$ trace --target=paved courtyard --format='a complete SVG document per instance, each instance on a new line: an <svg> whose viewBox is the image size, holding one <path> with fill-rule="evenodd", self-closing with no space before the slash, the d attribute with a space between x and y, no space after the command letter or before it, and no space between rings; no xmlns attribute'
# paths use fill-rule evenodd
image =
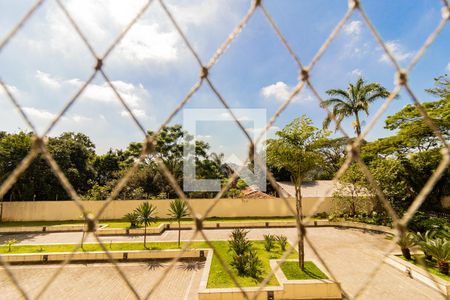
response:
<svg viewBox="0 0 450 300"><path fill-rule="evenodd" d="M106 263L97 263L93 264L74 264L66 266L60 275L49 287L43 295L42 299L135 299L126 284L117 272L112 264ZM201 269L190 264L180 262L169 272L168 277L151 295L151 299L168 300L181 299L196 299L196 293L201 277ZM160 277L168 267L167 263L123 263L118 264L142 298L153 288ZM59 265L48 265L44 266L14 266L12 269L20 283L33 299L38 294L43 286L57 269ZM1 299L20 299L18 292L10 283L2 269L0 275L0 283Z"/></svg>
<svg viewBox="0 0 450 300"><path fill-rule="evenodd" d="M341 283L347 294L352 298L358 295L359 299L444 299L440 293L416 281L409 278L404 274L384 263L376 276L371 275L373 271L384 258L384 253L391 247L393 242L385 238L384 234L365 232L355 229L344 229L325 227L307 229L308 237L319 252L331 271ZM58 296L62 298L94 298L98 299L133 298L109 264L95 264L93 265L72 265L62 273L60 279L49 289L47 297ZM199 271L186 271L177 266L152 298L157 299L195 299L195 291L198 286ZM150 288L163 268L151 269L145 264L130 263L121 265L133 284L143 292ZM14 266L13 271L18 274L19 279L30 291L37 292L36 290L54 270L54 266ZM23 234L15 236L22 244L57 243L74 243L80 241L80 233L53 233L49 234ZM297 231L293 228L271 228L269 229L250 229L249 238L254 239L262 239L263 234L285 234L293 242ZM227 240L231 230L220 229L204 231L210 240ZM113 236L101 238L106 242L130 241L141 242L143 237L137 236ZM177 231L167 231L160 236L150 236L148 241L176 241ZM12 295L13 291L5 277L4 273L0 273L0 287L2 295ZM190 239L194 231L185 229L182 233L182 239ZM306 250L306 258L315 256L308 244ZM369 278L373 278L369 287L361 292L361 289ZM195 239L200 240L202 236L198 235Z"/></svg>

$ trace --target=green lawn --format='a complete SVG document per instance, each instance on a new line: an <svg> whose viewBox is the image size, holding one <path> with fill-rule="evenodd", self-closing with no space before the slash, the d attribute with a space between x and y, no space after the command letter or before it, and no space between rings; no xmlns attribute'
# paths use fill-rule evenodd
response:
<svg viewBox="0 0 450 300"><path fill-rule="evenodd" d="M212 241L215 250L211 265L211 269L207 287L210 288L222 288L235 286L231 278L221 265L217 256L218 253L229 266L232 258L228 249L228 241ZM256 286L270 273L271 269L269 263L269 259L280 259L283 253L277 244L270 253L265 250L263 241L253 241L253 246L262 262L263 271L260 279L255 279L248 277L240 277L237 272L230 265L230 269L237 278L240 285L248 287ZM6 254L11 253L34 253L57 252L64 252L71 251L77 246L72 244L67 244L63 245L31 245L24 246L16 245L12 246L12 251L8 252L8 246L0 246L0 253ZM105 243L106 248L111 251L128 250L145 250L143 243ZM147 245L149 249L157 250L160 249L177 249L177 242L149 242ZM102 251L100 244L84 244L84 251ZM193 248L210 248L206 242L193 242L190 247ZM274 276L272 277L267 285L280 285ZM297 253L295 250L288 258L297 258Z"/></svg>
<svg viewBox="0 0 450 300"><path fill-rule="evenodd" d="M436 261L434 260L431 261L425 260L428 272L441 278L447 281L450 281L450 275L446 275L440 272L436 266ZM401 255L399 255L400 258L422 268L424 267L417 261L417 259L413 256L412 255L412 260L408 260L404 257ZM419 257L423 258L423 255Z"/></svg>
<svg viewBox="0 0 450 300"><path fill-rule="evenodd" d="M68 221L14 221L0 222L0 227L22 227L41 226L64 225L77 225L85 223L83 220L70 220ZM271 221L295 221L295 218L291 217L251 217L229 218L223 218L214 217L208 218L205 222L209 222L213 223L218 222L241 222L264 221L266 222ZM130 224L129 222L122 220L101 220L98 224L103 224L108 226L108 228L129 228ZM158 221L150 225L150 227L156 227L163 223L177 224L171 219L158 219ZM188 224L195 224L191 219L184 219L180 222Z"/></svg>
<svg viewBox="0 0 450 300"><path fill-rule="evenodd" d="M286 261L280 266L283 272L288 280L296 280L319 279L329 279L313 262L309 261L305 261L305 270L303 271L300 269L297 261Z"/></svg>
<svg viewBox="0 0 450 300"><path fill-rule="evenodd" d="M68 221L12 221L0 222L0 227L22 227L41 226L62 225L71 225L82 224L85 222L82 220L70 220Z"/></svg>

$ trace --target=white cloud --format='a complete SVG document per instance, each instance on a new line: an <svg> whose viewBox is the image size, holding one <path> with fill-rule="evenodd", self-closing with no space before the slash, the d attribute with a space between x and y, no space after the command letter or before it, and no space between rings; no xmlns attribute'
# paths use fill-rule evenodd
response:
<svg viewBox="0 0 450 300"><path fill-rule="evenodd" d="M22 108L26 115L32 118L32 119L47 120L51 120L55 119L57 115L46 110L36 108L32 107L22 107Z"/></svg>
<svg viewBox="0 0 450 300"><path fill-rule="evenodd" d="M83 123L88 122L93 120L91 118L80 115L74 115L70 118L76 123Z"/></svg>
<svg viewBox="0 0 450 300"><path fill-rule="evenodd" d="M50 74L37 70L36 73L35 77L46 86L52 89L56 89L60 88L61 85L60 84L57 80L51 77Z"/></svg>
<svg viewBox="0 0 450 300"><path fill-rule="evenodd" d="M290 90L289 86L285 83L281 81L276 82L276 83L266 86L261 89L261 95L265 98L273 98L278 101L280 102L284 101L288 98L290 94Z"/></svg>
<svg viewBox="0 0 450 300"><path fill-rule="evenodd" d="M397 41L390 41L386 42L386 47L398 62L401 62L412 57L414 54L414 52L408 51ZM382 56L380 57L379 61L386 62L390 62L390 60L386 53L383 52Z"/></svg>
<svg viewBox="0 0 450 300"><path fill-rule="evenodd" d="M137 116L144 116L145 112L141 109L143 104L150 97L148 92L142 84L135 85L124 81L117 80L111 82L114 87L130 108L135 112ZM120 104L120 101L108 83L104 82L103 84L89 84L80 97L80 101L86 101ZM46 86L49 85L55 87L59 87L66 90L75 88L79 89L85 82L77 78L67 79L63 80L54 78L49 74L39 71L38 70L36 75Z"/></svg>
<svg viewBox="0 0 450 300"><path fill-rule="evenodd" d="M362 26L362 22L358 20L354 21L352 21L348 24L346 24L343 28L344 32L348 35L359 35L361 32Z"/></svg>
<svg viewBox="0 0 450 300"><path fill-rule="evenodd" d="M44 109L41 109L33 107L22 107L22 108L26 115L30 117L33 120L38 122L38 125L44 125L40 122L44 121L48 122L54 120L57 116L57 114ZM67 124L73 123L80 124L92 121L92 119L88 117L82 115L76 114L71 115L66 115L61 117L61 121Z"/></svg>
<svg viewBox="0 0 450 300"><path fill-rule="evenodd" d="M173 31L167 32L162 32L158 24L136 24L128 33L123 40L118 48L118 49L128 61L137 63L148 60L161 61L173 61L177 59L177 49L178 37L177 33Z"/></svg>
<svg viewBox="0 0 450 300"><path fill-rule="evenodd" d="M132 27L117 46L107 64L122 64L160 63L176 61L180 59L180 49L185 46L179 35L163 11L152 5L148 10ZM97 53L101 55L137 14L145 4L145 0L125 1L112 1L108 0L88 1L67 0L64 4L84 35ZM89 55L86 47L68 21L66 17L56 5L52 3L45 8L45 22L38 23L40 27L45 28L45 36L33 34L27 36L25 42L27 46L41 52L46 51L48 47L68 58ZM188 1L168 6L185 32L189 32L194 27L202 27L206 24L211 24L223 17L223 8L224 4L217 1ZM229 18L234 15L230 12Z"/></svg>
<svg viewBox="0 0 450 300"><path fill-rule="evenodd" d="M290 95L292 91L292 88L282 81L275 82L277 83L266 86L261 89L261 94L264 98L268 99L272 98L279 102L283 102L287 100ZM304 88L300 93L295 96L292 102L297 103L312 102L314 98L309 91L305 91Z"/></svg>
<svg viewBox="0 0 450 300"><path fill-rule="evenodd" d="M356 68L357 69L353 69L351 72L351 75L355 77L361 77L362 75L362 71L360 69Z"/></svg>
<svg viewBox="0 0 450 300"><path fill-rule="evenodd" d="M144 110L142 109L131 109L132 112L135 117L142 118L146 118L147 116ZM122 110L120 114L121 114L122 117L131 117L128 111L124 110Z"/></svg>
<svg viewBox="0 0 450 300"><path fill-rule="evenodd" d="M450 62L449 62L446 68L450 73Z"/></svg>

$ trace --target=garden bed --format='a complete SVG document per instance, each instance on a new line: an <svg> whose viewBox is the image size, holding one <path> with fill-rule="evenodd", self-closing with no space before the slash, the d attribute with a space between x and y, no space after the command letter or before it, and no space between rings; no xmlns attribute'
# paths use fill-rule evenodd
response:
<svg viewBox="0 0 450 300"><path fill-rule="evenodd" d="M248 298L267 299L340 299L343 297L338 283L329 280L327 275L318 268L315 263L311 261L305 262L305 266L308 266L306 272L289 270L294 264L298 269L298 263L296 259L288 260L276 271L274 276L265 287L259 290L259 282L253 282L247 285L242 281L242 277L236 276L239 284L241 284L242 290L246 293ZM233 283L225 285L229 287L221 287L211 288L213 281L211 277L217 276L216 267L211 264L214 259L213 253L209 253L207 259L200 286L198 295L200 300L231 299L244 299L241 289L237 288ZM280 260L276 259L268 259L269 267L269 272L275 269ZM282 269L288 269L288 274L289 278L303 278L292 280L288 279ZM272 285L274 279L278 285Z"/></svg>
<svg viewBox="0 0 450 300"><path fill-rule="evenodd" d="M298 261L286 261L281 265L281 269L288 280L299 280L322 279L328 279L327 275L326 275L311 261L305 261L304 268L305 266L305 270L303 271L299 268Z"/></svg>
<svg viewBox="0 0 450 300"><path fill-rule="evenodd" d="M385 262L395 268L405 273L409 277L419 281L436 290L447 296L448 299L450 299L450 285L449 276L442 274L436 274L438 271L430 265L431 268L427 268L428 272L418 265L416 265L416 262L411 260L407 260L397 253L396 255L390 255L386 258Z"/></svg>

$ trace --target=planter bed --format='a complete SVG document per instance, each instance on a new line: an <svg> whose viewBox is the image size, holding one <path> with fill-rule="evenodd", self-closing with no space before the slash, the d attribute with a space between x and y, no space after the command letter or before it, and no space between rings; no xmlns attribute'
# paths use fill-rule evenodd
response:
<svg viewBox="0 0 450 300"><path fill-rule="evenodd" d="M430 273L429 273L422 268L418 266L411 262L404 259L398 254L388 256L385 261L386 263L399 270L405 273L409 277L416 280L421 282L426 285L438 291L447 296L447 299L450 299L450 281L447 280Z"/></svg>

